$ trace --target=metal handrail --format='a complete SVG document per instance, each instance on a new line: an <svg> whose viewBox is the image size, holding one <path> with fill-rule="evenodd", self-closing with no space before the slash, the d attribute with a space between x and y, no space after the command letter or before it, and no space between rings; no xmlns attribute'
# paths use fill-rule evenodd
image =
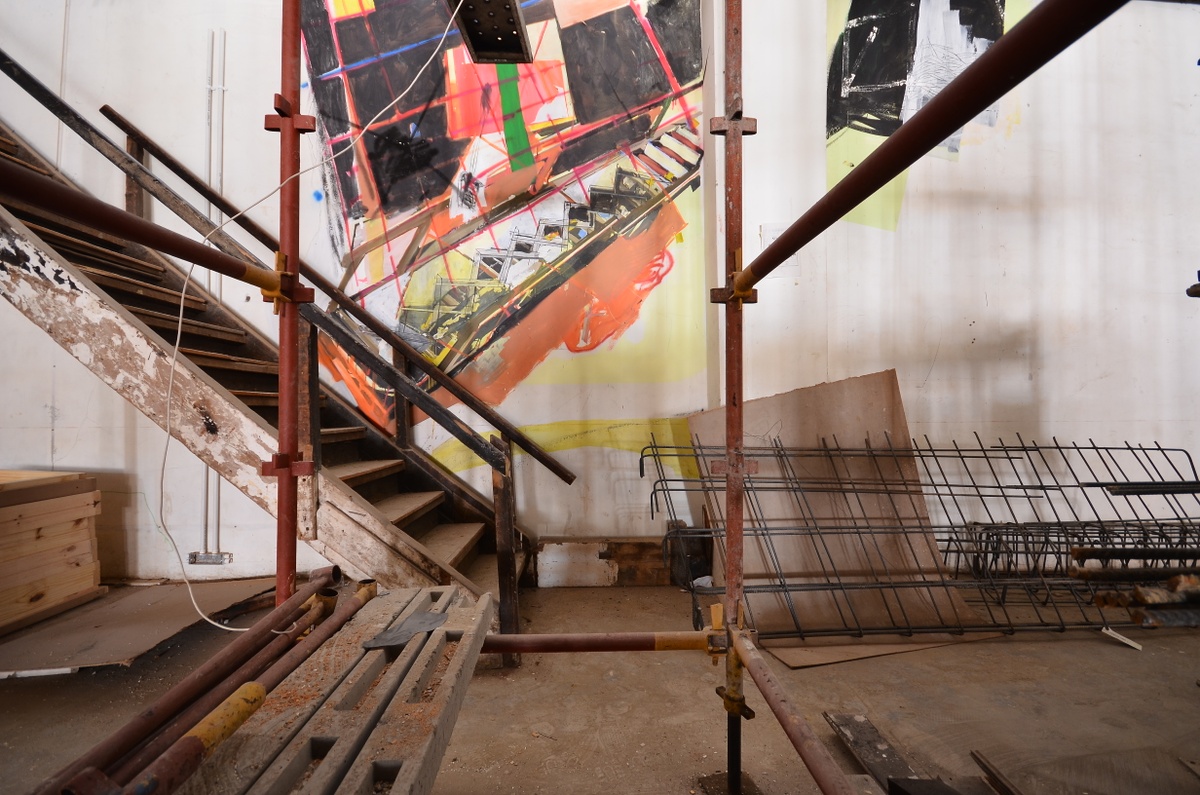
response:
<svg viewBox="0 0 1200 795"><path fill-rule="evenodd" d="M404 357L411 364L452 395L567 484L573 483L577 476L523 432L477 396L427 359L386 325L369 313L302 259L298 264L300 275L327 296L341 309L353 317ZM277 250L279 243L272 234L249 218L240 210L156 143L145 133L109 106L101 107L101 113L190 187L232 219L261 244L272 250Z"/></svg>

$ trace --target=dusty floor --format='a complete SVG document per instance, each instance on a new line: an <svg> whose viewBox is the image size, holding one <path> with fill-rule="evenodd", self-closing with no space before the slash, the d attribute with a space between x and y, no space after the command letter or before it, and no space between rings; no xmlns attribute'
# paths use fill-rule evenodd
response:
<svg viewBox="0 0 1200 795"><path fill-rule="evenodd" d="M855 763L839 749L821 711L865 713L922 773L953 779L980 775L968 752L980 750L1027 795L1200 793L1200 779L1184 763L1200 760L1200 632L1185 630L1136 632L1140 653L1093 632L1036 635L981 641L794 672L772 662L815 729L849 772ZM724 715L714 691L723 673L697 652L625 654L527 655L518 670L480 670L473 679L434 791L435 795L490 793L690 793L699 778L724 769ZM0 681L0 791L22 793L96 742L228 640L215 629L195 625L131 665L53 678ZM689 629L687 595L670 588L525 590L522 604L525 628L531 632ZM760 717L745 724L745 769L767 795L818 791L752 685L747 698Z"/></svg>

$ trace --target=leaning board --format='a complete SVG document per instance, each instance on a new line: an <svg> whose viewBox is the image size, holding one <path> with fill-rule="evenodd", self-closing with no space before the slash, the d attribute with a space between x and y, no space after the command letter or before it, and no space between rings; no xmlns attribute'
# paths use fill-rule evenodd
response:
<svg viewBox="0 0 1200 795"><path fill-rule="evenodd" d="M11 632L103 595L107 589L101 586L97 552L95 518L100 512L100 492L96 490L96 480L81 473L20 470L0 470L0 635Z"/></svg>

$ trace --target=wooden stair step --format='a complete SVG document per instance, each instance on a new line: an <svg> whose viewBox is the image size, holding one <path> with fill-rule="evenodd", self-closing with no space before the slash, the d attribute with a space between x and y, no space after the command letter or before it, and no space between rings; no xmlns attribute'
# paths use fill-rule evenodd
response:
<svg viewBox="0 0 1200 795"><path fill-rule="evenodd" d="M332 475L338 478L352 488L379 479L402 472L405 468L405 462L402 458L358 461L326 467L327 471Z"/></svg>
<svg viewBox="0 0 1200 795"><path fill-rule="evenodd" d="M205 368L269 374L277 374L279 368L277 362L214 352L191 348L180 347L180 353L199 366Z"/></svg>
<svg viewBox="0 0 1200 795"><path fill-rule="evenodd" d="M20 151L19 144L0 133L0 150L7 154L15 156L19 155Z"/></svg>
<svg viewBox="0 0 1200 795"><path fill-rule="evenodd" d="M26 221L26 225L52 246L65 254L72 253L83 258L91 260L110 268L132 274L160 280L165 271L164 267L82 239L31 221Z"/></svg>
<svg viewBox="0 0 1200 795"><path fill-rule="evenodd" d="M163 287L148 284L142 281L124 276L113 274L97 268L81 264L77 266L95 283L110 290L138 296L168 304L177 309L182 298L185 308L196 311L205 311L208 306L207 300L195 294L183 295L179 292Z"/></svg>
<svg viewBox="0 0 1200 795"><path fill-rule="evenodd" d="M499 597L499 574L497 570L497 556L493 553L479 554L463 574L484 593L491 593L498 601ZM518 549L516 553L517 573L519 579L525 568L528 556L524 549Z"/></svg>
<svg viewBox="0 0 1200 795"><path fill-rule="evenodd" d="M458 523L438 525L420 538L420 543L428 549L438 561L455 569L474 550L484 533L485 524L478 523Z"/></svg>
<svg viewBox="0 0 1200 795"><path fill-rule="evenodd" d="M375 503L375 507L381 511L394 525L401 526L421 516L440 505L445 499L445 493L437 490L428 492L411 492L394 495Z"/></svg>
<svg viewBox="0 0 1200 795"><path fill-rule="evenodd" d="M93 240L103 241L119 248L123 248L129 245L128 241L123 240L118 237L66 218L27 202L7 196L3 201L4 206L20 218L26 225L30 225L31 219L35 225L40 221L51 224L59 228L72 230Z"/></svg>
<svg viewBox="0 0 1200 795"><path fill-rule="evenodd" d="M270 391L230 389L230 393L239 399L248 406L253 407L277 407L279 404L279 393ZM325 405L325 397L323 394L320 399L320 405Z"/></svg>
<svg viewBox="0 0 1200 795"><path fill-rule="evenodd" d="M0 158L26 168L42 175L48 176L51 174L46 170L23 160L18 157L16 152L9 152L7 147L0 145Z"/></svg>
<svg viewBox="0 0 1200 795"><path fill-rule="evenodd" d="M186 319L183 322L183 332L218 340L241 343L247 339L247 332L241 329ZM173 336L178 324L178 316L174 315L155 312L138 308L129 307L128 311L142 320L150 327L171 332Z"/></svg>
<svg viewBox="0 0 1200 795"><path fill-rule="evenodd" d="M366 438L367 434L367 430L365 426L347 426L345 427L339 427L321 428L320 433L320 438L322 445L333 444L344 442L361 440Z"/></svg>

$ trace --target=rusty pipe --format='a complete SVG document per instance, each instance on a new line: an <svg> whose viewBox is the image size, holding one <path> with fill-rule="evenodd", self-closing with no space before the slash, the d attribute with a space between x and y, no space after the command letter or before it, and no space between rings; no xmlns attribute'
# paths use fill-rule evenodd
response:
<svg viewBox="0 0 1200 795"><path fill-rule="evenodd" d="M278 291L281 277L276 272L258 268L197 241L185 237L9 161L0 160L0 195L30 203L38 207L110 234L139 243L269 291Z"/></svg>
<svg viewBox="0 0 1200 795"><path fill-rule="evenodd" d="M815 734L803 716L790 701L786 692L771 671L766 661L745 632L732 632L732 640L736 655L749 673L809 771L821 792L827 795L851 795L855 792L841 769Z"/></svg>
<svg viewBox="0 0 1200 795"><path fill-rule="evenodd" d="M270 692L317 649L352 618L364 605L377 595L377 586L375 580L364 580L359 582L359 587L354 596L342 599L331 616L321 623L307 636L298 643L258 677L258 681Z"/></svg>
<svg viewBox="0 0 1200 795"><path fill-rule="evenodd" d="M226 679L186 709L170 724L124 760L109 774L112 780L122 785L126 784L151 764L202 718L214 709L244 683L255 679L325 615L332 613L332 607L322 595L328 589L323 589L305 603L312 606L285 631L278 634L261 650Z"/></svg>
<svg viewBox="0 0 1200 795"><path fill-rule="evenodd" d="M202 693L210 689L270 641L273 631L292 621L292 613L317 591L340 579L340 568L333 566L314 571L309 582L291 598L236 637L223 649L194 671L122 727L39 786L34 795L57 795L65 784L80 772L88 768L107 769L154 731L169 721Z"/></svg>
<svg viewBox="0 0 1200 795"><path fill-rule="evenodd" d="M620 652L645 651L711 650L710 634L702 631L680 631L672 632L566 633L562 634L489 634L484 640L481 653L521 654L526 653Z"/></svg>
<svg viewBox="0 0 1200 795"><path fill-rule="evenodd" d="M121 791L127 795L169 795L191 776L204 760L260 707L265 699L267 692L259 682L246 682L174 744L136 779Z"/></svg>
<svg viewBox="0 0 1200 795"><path fill-rule="evenodd" d="M735 292L745 293L782 263L924 155L1120 8L1129 0L1044 0L1008 32L1003 35L806 212L757 257L735 280Z"/></svg>

